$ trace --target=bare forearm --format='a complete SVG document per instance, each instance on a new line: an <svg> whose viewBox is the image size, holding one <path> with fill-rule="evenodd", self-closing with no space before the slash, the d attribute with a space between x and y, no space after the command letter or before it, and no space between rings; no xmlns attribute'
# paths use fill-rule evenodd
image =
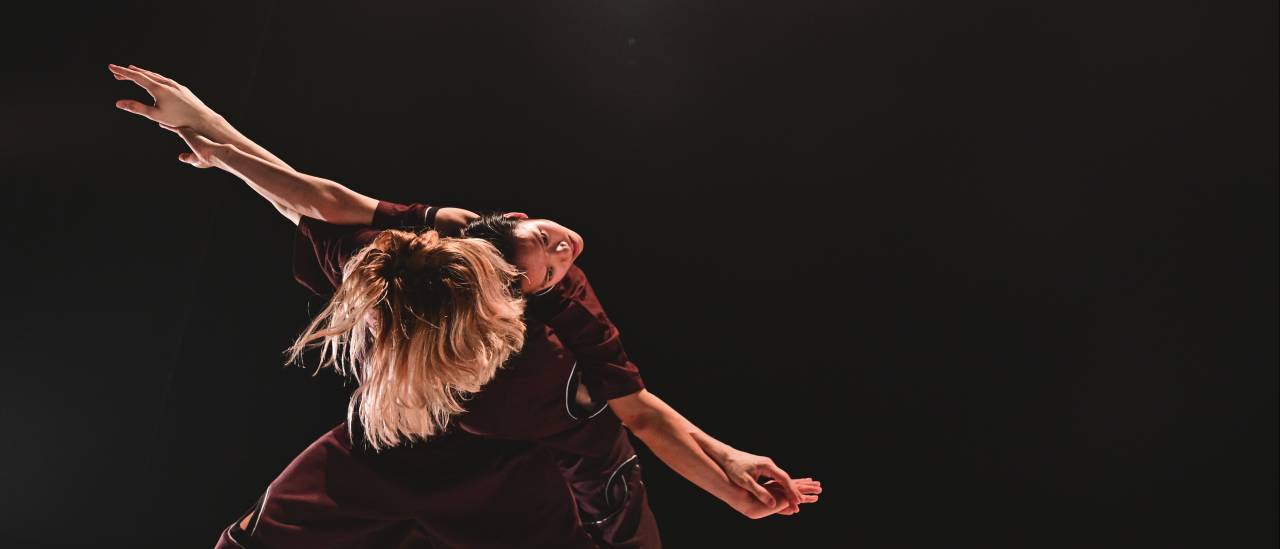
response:
<svg viewBox="0 0 1280 549"><path fill-rule="evenodd" d="M201 128L194 128L214 142L232 145L246 154L260 158L272 164L288 169L293 169L287 163L243 134L220 115L215 113L210 115Z"/></svg>
<svg viewBox="0 0 1280 549"><path fill-rule="evenodd" d="M722 466L725 461L730 455L734 448L712 437L701 430L698 430L690 434L706 454L714 461Z"/></svg>
<svg viewBox="0 0 1280 549"><path fill-rule="evenodd" d="M299 214L335 224L371 224L377 200L357 193L334 181L300 173L292 169L251 154L236 147L224 147L214 157L214 165L239 177L265 198L272 202Z"/></svg>
<svg viewBox="0 0 1280 549"><path fill-rule="evenodd" d="M672 408L650 393L645 392L638 398L643 411L628 415L624 422L660 459L680 475L709 493L730 504L740 503L741 499L750 496L731 482L722 469L697 440L701 437L707 437L704 433Z"/></svg>
<svg viewBox="0 0 1280 549"><path fill-rule="evenodd" d="M250 139L233 126L223 117L215 113L210 112L201 125L200 132L213 141L234 146L241 151L286 169L293 169L287 163ZM271 203L274 208L285 217L295 224L299 222L300 214L263 193L261 188L246 180L247 184Z"/></svg>

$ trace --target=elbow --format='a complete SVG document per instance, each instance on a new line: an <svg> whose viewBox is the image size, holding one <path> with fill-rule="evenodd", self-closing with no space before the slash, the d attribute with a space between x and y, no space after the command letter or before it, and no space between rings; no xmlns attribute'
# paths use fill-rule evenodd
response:
<svg viewBox="0 0 1280 549"><path fill-rule="evenodd" d="M646 434L654 431L658 422L658 418L646 415L642 416L636 416L621 421L631 432L640 437L644 438Z"/></svg>
<svg viewBox="0 0 1280 549"><path fill-rule="evenodd" d="M297 208L302 214L331 224L344 225L357 224L353 219L352 209L345 204L340 194L329 188L321 188L314 194L314 200L303 208Z"/></svg>
<svg viewBox="0 0 1280 549"><path fill-rule="evenodd" d="M669 423L667 415L668 409L653 395L642 389L640 392L608 401L613 412L624 425L635 434L642 437L646 434L663 428L663 425Z"/></svg>
<svg viewBox="0 0 1280 549"><path fill-rule="evenodd" d="M646 409L624 414L619 414L619 418L624 425L632 432L639 436L652 431L658 427L662 422L662 415L655 410Z"/></svg>
<svg viewBox="0 0 1280 549"><path fill-rule="evenodd" d="M316 209L321 219L329 223L340 225L367 225L372 224L377 202L363 197L336 183L326 182L316 202Z"/></svg>

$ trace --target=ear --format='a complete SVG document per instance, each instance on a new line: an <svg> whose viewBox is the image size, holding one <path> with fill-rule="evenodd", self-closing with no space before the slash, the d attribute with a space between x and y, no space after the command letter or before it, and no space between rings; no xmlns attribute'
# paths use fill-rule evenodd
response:
<svg viewBox="0 0 1280 549"><path fill-rule="evenodd" d="M530 217L526 213L520 212L509 212L504 214L504 217L512 219L527 219Z"/></svg>

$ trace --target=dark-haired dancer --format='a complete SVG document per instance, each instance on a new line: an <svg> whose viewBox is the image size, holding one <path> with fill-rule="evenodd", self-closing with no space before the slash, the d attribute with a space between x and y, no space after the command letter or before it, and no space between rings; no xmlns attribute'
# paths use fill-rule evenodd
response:
<svg viewBox="0 0 1280 549"><path fill-rule="evenodd" d="M340 265L383 228L426 225L432 216L438 225L453 228L468 222L467 232L478 232L485 226L512 229L508 235L489 235L526 274L519 286L527 293L550 292L530 300L528 334L523 352L474 398L456 422L465 430L491 437L541 441L555 450L597 540L609 545L658 546L626 435L617 422L619 418L676 471L749 516L795 512L797 503L815 501L819 486L808 480L792 481L767 459L739 452L705 435L647 391L619 343L616 330L608 320L581 272L570 264L582 249L582 237L552 222L522 218L475 220L465 210L393 205L364 197L332 182L299 174L266 153L246 139L225 128L200 131L225 143L215 143L189 130L181 132L194 151L181 159L201 167L217 166L238 175L275 204L281 212L298 223L302 249L298 278L315 290L324 281L336 286ZM149 89L158 101L154 110L131 108L165 124L199 125L164 112L166 106L200 104L181 99L190 92L163 78L141 70L117 69L119 75L153 87L169 84L165 90ZM586 393L608 403L614 414L575 399L571 382L579 370ZM336 223L364 223L369 228L342 227L300 217L299 210ZM274 520L269 496L265 505L245 522ZM270 489L291 487L290 479L306 477L304 466L293 478L288 470ZM778 481L767 487L755 482L762 475ZM546 343L548 354L538 358L537 346Z"/></svg>

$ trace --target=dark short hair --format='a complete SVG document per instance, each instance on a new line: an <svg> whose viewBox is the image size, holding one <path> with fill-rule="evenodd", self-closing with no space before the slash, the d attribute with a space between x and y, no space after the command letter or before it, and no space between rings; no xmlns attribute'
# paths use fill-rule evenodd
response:
<svg viewBox="0 0 1280 549"><path fill-rule="evenodd" d="M508 263L515 263L516 238L515 230L521 220L509 217L502 213L486 213L468 223L461 231L461 236L468 238L475 238L484 240L494 245ZM516 278L513 282L515 294L519 295L520 281Z"/></svg>
<svg viewBox="0 0 1280 549"><path fill-rule="evenodd" d="M516 241L515 230L520 220L509 217L502 213L486 213L468 223L461 231L462 236L468 238L478 238L489 242L494 245L508 262L513 262L515 255L515 245Z"/></svg>

